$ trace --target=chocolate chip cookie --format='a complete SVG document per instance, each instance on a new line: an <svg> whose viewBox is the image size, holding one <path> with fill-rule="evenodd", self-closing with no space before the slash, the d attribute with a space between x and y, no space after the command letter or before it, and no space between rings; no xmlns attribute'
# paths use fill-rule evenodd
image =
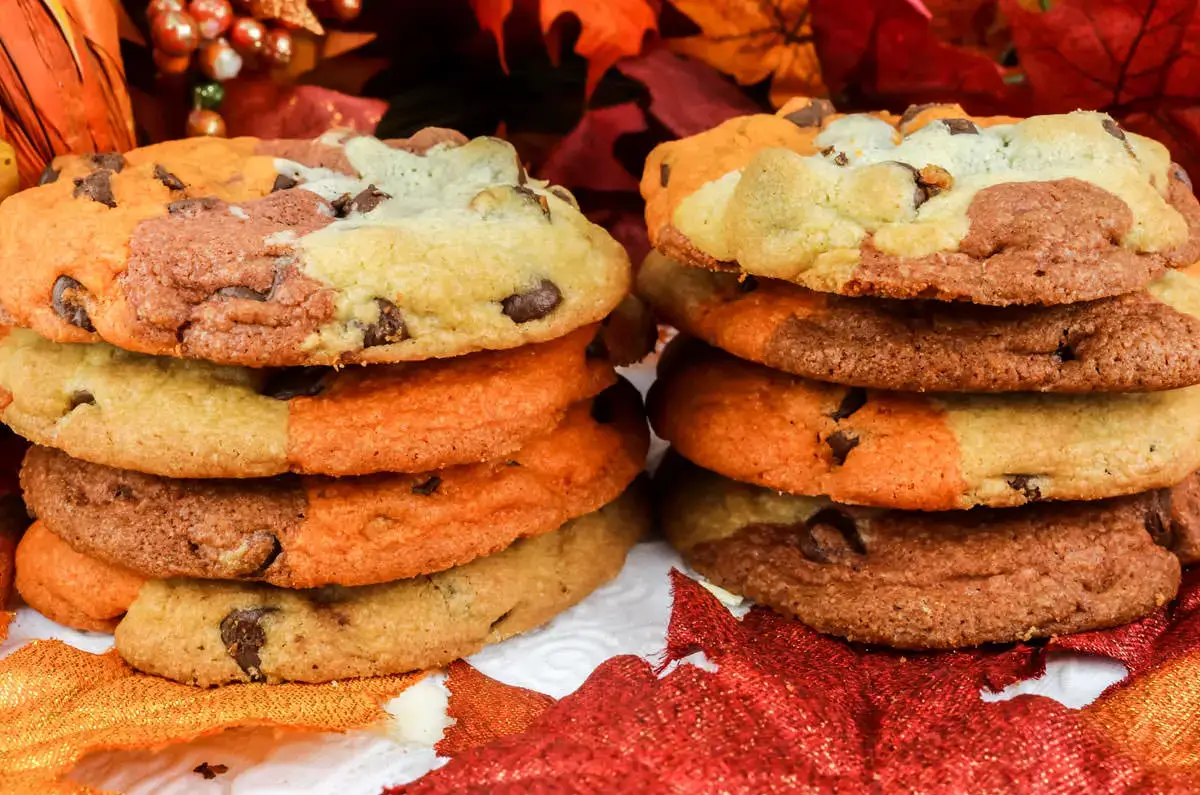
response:
<svg viewBox="0 0 1200 795"><path fill-rule="evenodd" d="M372 586L299 591L247 583L177 580L149 582L142 588L116 631L116 650L135 668L201 687L239 681L292 681L318 682L435 667L542 624L579 601L619 573L628 551L650 527L645 493L635 486L616 502L573 521L554 532L517 542L503 551L433 575Z"/></svg>
<svg viewBox="0 0 1200 795"><path fill-rule="evenodd" d="M131 353L106 344L53 343L25 329L13 329L0 338L0 420L35 443L58 448L76 458L103 465L177 478L248 478L294 472L342 476L386 472L421 472L506 456L534 438L553 431L571 405L594 396L617 381L609 356L623 346L606 343L609 331L623 325L616 320L607 327L587 326L559 339L506 351L482 352L446 360L342 368L312 367L263 370Z"/></svg>
<svg viewBox="0 0 1200 795"><path fill-rule="evenodd" d="M738 356L797 375L852 386L905 391L1000 392L1020 391L1085 392L1128 392L1173 389L1200 383L1200 265L1166 273L1143 291L1091 302L1051 307L989 307L957 303L845 297L814 291L780 280L716 272L684 266L653 252L637 272L638 291L664 319L684 332Z"/></svg>
<svg viewBox="0 0 1200 795"><path fill-rule="evenodd" d="M40 186L13 195L0 208L0 262L12 264L0 281L0 305L9 321L57 342L100 341L142 353L200 358L223 364L281 367L420 360L547 341L604 318L629 290L630 266L623 247L582 215L569 191L527 177L511 144L495 138L466 139L455 132L429 128L398 142L346 134L305 141L195 138L158 144L126 153L56 158Z"/></svg>
<svg viewBox="0 0 1200 795"><path fill-rule="evenodd" d="M948 510L982 505L1002 507L1046 500L1092 500L1172 486L1200 467L1200 387L1145 393L1066 395L1032 393L923 395L862 389L811 381L742 360L694 341L682 341L666 349L648 404L654 430L689 460L734 479L796 494L829 496L838 502L910 510Z"/></svg>
<svg viewBox="0 0 1200 795"><path fill-rule="evenodd" d="M919 107L899 119L888 114L838 115L808 106L798 111L784 107L777 116L730 121L700 137L660 145L648 159L642 183L652 244L682 263L782 279L822 292L901 299L961 300L988 305L1054 305L1093 300L1139 290L1170 268L1188 266L1200 258L1200 212L1188 177L1159 142L1125 131L1105 113L1080 112L1023 119L969 117L957 106ZM685 185L670 187L681 174L687 177Z"/></svg>
<svg viewBox="0 0 1200 795"><path fill-rule="evenodd" d="M42 522L77 551L153 579L179 577L255 580L291 588L379 583L439 571L503 549L519 538L544 534L615 499L642 470L649 441L638 392L624 382L593 399L572 407L559 427L504 458L419 474L385 474L355 478L281 476L269 479L233 480L170 479L86 463L49 448L35 447L28 453L21 476L27 504Z"/></svg>
<svg viewBox="0 0 1200 795"><path fill-rule="evenodd" d="M658 475L664 531L692 567L716 584L797 619L818 630L857 641L911 649L943 649L1028 639L1110 627L1140 618L1173 598L1180 582L1180 562L1170 551L1174 489L1091 503L1066 503L999 510L980 509L967 512L921 513L854 508L823 499L792 496L732 481L677 459L667 463ZM1188 533L1195 534L1200 515L1190 510L1184 518Z"/></svg>

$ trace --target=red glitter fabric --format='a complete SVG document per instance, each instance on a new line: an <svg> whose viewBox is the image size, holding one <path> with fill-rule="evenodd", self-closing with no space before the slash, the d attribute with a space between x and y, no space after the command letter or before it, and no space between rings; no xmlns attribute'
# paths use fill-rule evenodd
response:
<svg viewBox="0 0 1200 795"><path fill-rule="evenodd" d="M860 647L824 636L763 609L754 609L740 622L703 588L677 571L673 576L675 600L666 653L658 669L633 656L616 657L603 664L577 692L548 707L526 730L459 753L448 765L409 786L387 791L389 795L486 792L857 793L1098 793L1200 791L1200 635L1195 609L1200 601L1200 577L1188 575L1178 603L1131 627L1058 641L1050 647L1102 653L1121 659L1136 673L1083 710L1072 710L1050 699L1029 695L995 703L980 700L980 688L997 689L1044 672L1044 646L1022 645L920 655ZM718 669L714 672L678 661L699 651ZM469 715L454 699L470 697L452 686L452 712Z"/></svg>

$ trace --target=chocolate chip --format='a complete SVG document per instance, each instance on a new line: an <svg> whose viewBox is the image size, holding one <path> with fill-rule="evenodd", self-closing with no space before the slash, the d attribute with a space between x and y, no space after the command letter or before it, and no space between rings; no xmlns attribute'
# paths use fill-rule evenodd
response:
<svg viewBox="0 0 1200 795"><path fill-rule="evenodd" d="M55 312L67 322L88 332L94 332L95 329L90 319L85 303L87 291L77 280L63 274L55 282L52 289L52 306Z"/></svg>
<svg viewBox="0 0 1200 795"><path fill-rule="evenodd" d="M615 412L607 390L595 396L592 402L590 413L591 418L596 422L600 424L610 424L615 419Z"/></svg>
<svg viewBox="0 0 1200 795"><path fill-rule="evenodd" d="M392 198L390 195L378 189L374 184L370 184L369 186L353 198L350 205L350 209L355 212L362 213L366 213L376 208L383 200Z"/></svg>
<svg viewBox="0 0 1200 795"><path fill-rule="evenodd" d="M952 135L959 135L963 134L976 135L981 134L976 124L968 119L962 118L944 118L939 121L949 130Z"/></svg>
<svg viewBox="0 0 1200 795"><path fill-rule="evenodd" d="M1059 343L1052 355L1053 360L1057 363L1063 363L1075 360L1076 356L1074 351L1070 344L1065 340Z"/></svg>
<svg viewBox="0 0 1200 795"><path fill-rule="evenodd" d="M1170 489L1164 489L1155 494L1144 518L1144 526L1154 543L1167 549L1172 549L1175 545L1175 527L1171 519Z"/></svg>
<svg viewBox="0 0 1200 795"><path fill-rule="evenodd" d="M1110 118L1106 117L1101 122L1103 129L1109 134L1115 138L1122 141L1127 141L1126 136L1122 128L1118 125L1116 121Z"/></svg>
<svg viewBox="0 0 1200 795"><path fill-rule="evenodd" d="M409 336L403 316L399 309L390 301L382 298L375 298L375 303L379 311L379 317L374 323L364 329L363 340L363 347L367 348L397 343L406 340Z"/></svg>
<svg viewBox="0 0 1200 795"><path fill-rule="evenodd" d="M154 168L154 177L160 181L164 186L171 190L184 190L186 185L175 175L164 168L163 166L156 164Z"/></svg>
<svg viewBox="0 0 1200 795"><path fill-rule="evenodd" d="M1174 179L1184 184L1190 190L1194 187L1188 173L1183 167L1176 163L1171 163L1170 176Z"/></svg>
<svg viewBox="0 0 1200 795"><path fill-rule="evenodd" d="M826 117L836 112L834 105L828 99L812 99L807 106L787 114L783 118L802 128L820 126Z"/></svg>
<svg viewBox="0 0 1200 795"><path fill-rule="evenodd" d="M1021 492L1027 501L1031 502L1040 500L1042 496L1038 487L1032 482L1036 476L1032 475L1013 475L1007 481L1007 485L1015 491Z"/></svg>
<svg viewBox="0 0 1200 795"><path fill-rule="evenodd" d="M892 164L904 168L912 174L914 182L914 209L918 208L931 198L948 189L952 186L953 180L949 172L939 166L929 165L919 170L907 163L900 161L886 161Z"/></svg>
<svg viewBox="0 0 1200 795"><path fill-rule="evenodd" d="M190 198L172 202L167 205L168 214L188 217L193 217L202 212L214 209L218 206L219 200L215 197Z"/></svg>
<svg viewBox="0 0 1200 795"><path fill-rule="evenodd" d="M550 209L546 197L525 186L517 186L514 189L518 195L527 201L538 206L543 214L546 218L550 218Z"/></svg>
<svg viewBox="0 0 1200 795"><path fill-rule="evenodd" d="M283 551L282 545L277 536L272 533L264 532L254 534L263 536L262 540L269 540L270 544L267 554L259 564L251 572L240 576L251 577L258 577L265 573L268 568L274 563Z"/></svg>
<svg viewBox="0 0 1200 795"><path fill-rule="evenodd" d="M52 161L47 163L45 167L38 178L37 185L41 186L53 183L57 181L61 173L61 171L54 169Z"/></svg>
<svg viewBox="0 0 1200 795"><path fill-rule="evenodd" d="M343 218L347 216L353 199L349 193L345 193L330 202L336 218Z"/></svg>
<svg viewBox="0 0 1200 795"><path fill-rule="evenodd" d="M510 467L517 467L521 466L520 462L515 460L506 460L506 465Z"/></svg>
<svg viewBox="0 0 1200 795"><path fill-rule="evenodd" d="M826 443L829 447L831 451L831 455L836 465L842 466L850 452L860 444L859 438L845 431L839 430L826 437Z"/></svg>
<svg viewBox="0 0 1200 795"><path fill-rule="evenodd" d="M852 415L864 406L867 401L867 393L865 389L860 387L850 387L845 393L839 405L834 412L829 415L832 420L839 421Z"/></svg>
<svg viewBox="0 0 1200 795"><path fill-rule="evenodd" d="M665 161L660 162L660 183L661 187L666 188L668 185L670 177L670 165Z"/></svg>
<svg viewBox="0 0 1200 795"><path fill-rule="evenodd" d="M111 171L103 170L96 170L84 177L75 179L73 197L77 198L84 196L96 202L112 208L116 207L116 203L111 186Z"/></svg>
<svg viewBox="0 0 1200 795"><path fill-rule="evenodd" d="M125 484L120 484L115 487L113 495L113 499L123 500L132 499L134 496L134 492L131 487Z"/></svg>
<svg viewBox="0 0 1200 795"><path fill-rule="evenodd" d="M941 103L925 103L921 104L915 104L911 105L905 110L900 119L900 125L903 126L914 120L919 114L928 109L940 106Z"/></svg>
<svg viewBox="0 0 1200 795"><path fill-rule="evenodd" d="M274 609L260 608L235 609L225 616L219 627L222 640L227 650L243 672L247 673L253 682L264 682L267 678L260 669L261 661L259 652L266 641L266 634L261 622L263 617Z"/></svg>
<svg viewBox="0 0 1200 795"><path fill-rule="evenodd" d="M261 292L245 286L231 286L219 289L213 295L231 298L250 300L261 302L267 301L269 296L268 293Z"/></svg>
<svg viewBox="0 0 1200 795"><path fill-rule="evenodd" d="M72 393L70 397L70 406L71 410L84 405L95 405L96 401L93 394L84 390L79 390Z"/></svg>
<svg viewBox="0 0 1200 795"><path fill-rule="evenodd" d="M820 150L820 153L827 158L831 157L835 165L842 166L847 166L849 163L848 157L845 153L838 151L833 147L829 146Z"/></svg>
<svg viewBox="0 0 1200 795"><path fill-rule="evenodd" d="M87 155L87 159L98 169L108 170L119 174L123 169L126 163L124 156L119 153L109 153L91 154Z"/></svg>
<svg viewBox="0 0 1200 795"><path fill-rule="evenodd" d="M279 400L290 400L297 397L311 397L319 394L326 388L326 378L333 372L332 368L315 366L280 369L270 373L266 379L261 390L262 395Z"/></svg>
<svg viewBox="0 0 1200 795"><path fill-rule="evenodd" d="M579 206L577 201L570 191L563 187L559 186L550 186L547 190L552 194L577 209Z"/></svg>
<svg viewBox="0 0 1200 795"><path fill-rule="evenodd" d="M192 772L199 774L206 780L212 780L228 771L228 767L223 764L219 764L211 765L207 762L203 762L195 767Z"/></svg>
<svg viewBox="0 0 1200 795"><path fill-rule="evenodd" d="M425 496L429 496L435 493L443 482L441 477L434 475L422 483L413 485L411 490L413 494Z"/></svg>
<svg viewBox="0 0 1200 795"><path fill-rule="evenodd" d="M867 554L866 546L858 531L857 524L853 517L837 508L828 507L820 510L803 523L799 541L800 550L806 559L816 563L826 564L850 554L861 556ZM833 530L832 536L828 531Z"/></svg>
<svg viewBox="0 0 1200 795"><path fill-rule="evenodd" d="M759 288L759 280L754 275L743 274L738 283L737 287L740 294L747 294L753 292Z"/></svg>
<svg viewBox="0 0 1200 795"><path fill-rule="evenodd" d="M595 336L585 349L585 358L590 360L597 359L607 359L609 355L609 350L601 329Z"/></svg>
<svg viewBox="0 0 1200 795"><path fill-rule="evenodd" d="M544 279L535 288L523 293L517 293L504 298L501 302L503 313L515 323L520 324L540 319L550 314L562 302L562 294L556 285L550 280Z"/></svg>
<svg viewBox="0 0 1200 795"><path fill-rule="evenodd" d="M507 611L493 621L489 627L489 633L496 632L498 627L513 613L514 608Z"/></svg>
<svg viewBox="0 0 1200 795"><path fill-rule="evenodd" d="M298 183L297 179L284 175L280 175L276 177L271 190L272 193L283 190L287 190L295 187Z"/></svg>

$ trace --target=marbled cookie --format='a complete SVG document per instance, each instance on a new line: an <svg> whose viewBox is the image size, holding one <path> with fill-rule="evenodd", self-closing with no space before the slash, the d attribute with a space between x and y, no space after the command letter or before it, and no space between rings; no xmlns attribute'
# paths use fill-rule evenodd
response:
<svg viewBox="0 0 1200 795"><path fill-rule="evenodd" d="M85 463L48 448L31 448L21 474L28 506L46 526L80 552L151 578L182 577L257 580L289 588L371 584L436 572L504 548L517 539L545 533L614 499L643 470L649 435L636 390L626 383L572 408L559 428L532 441L506 458L414 475L379 475L350 478L282 476L258 480L175 480Z"/></svg>
<svg viewBox="0 0 1200 795"><path fill-rule="evenodd" d="M0 282L0 304L10 321L58 342L106 341L131 351L253 366L286 366L421 360L550 340L607 316L629 289L630 269L625 250L602 229L586 220L568 191L527 177L511 144L495 138L466 139L457 133L429 128L406 140L383 142L370 137L332 134L313 141L195 138L158 144L126 153L58 158L47 171L42 185L13 195L0 206L0 261L10 265Z"/></svg>
<svg viewBox="0 0 1200 795"><path fill-rule="evenodd" d="M912 510L946 510L984 505L1000 508L1044 500L1091 500L1172 486L1200 467L1200 386L1162 392L1076 395L1017 393L994 395L926 395L868 390L807 380L739 359L691 340L668 347L648 403L654 430L691 461L732 478L796 494L829 496L837 502Z"/></svg>
<svg viewBox="0 0 1200 795"><path fill-rule="evenodd" d="M628 551L649 528L649 508L644 490L635 486L617 501L539 537L522 540L500 552L433 575L372 586L299 591L246 583L175 580L146 583L116 631L116 648L123 658L136 668L187 683L205 686L242 681L326 681L436 667L542 624L579 601L619 573Z"/></svg>
<svg viewBox="0 0 1200 795"><path fill-rule="evenodd" d="M658 253L651 253L637 273L638 290L663 319L686 333L740 357L800 376L847 385L905 391L1005 392L1040 391L1076 393L1154 391L1200 384L1200 265L1166 273L1143 291L1091 302L1051 307L990 307L941 302L844 297L810 290L778 279L747 277L683 266Z"/></svg>
<svg viewBox="0 0 1200 795"><path fill-rule="evenodd" d="M1140 618L1174 597L1180 581L1180 561L1165 547L1173 544L1169 503L1173 490L1089 503L1068 503L965 512L921 513L854 508L819 499L792 496L735 482L675 459L659 472L663 529L691 566L717 585L793 617L818 630L862 642L912 649L943 649L1036 638L1115 626ZM1185 532L1196 535L1200 514L1188 513Z"/></svg>
<svg viewBox="0 0 1200 795"><path fill-rule="evenodd" d="M1160 143L1122 130L1107 114L1083 112L1018 120L968 118L958 106L918 107L898 119L887 114L841 116L810 106L726 123L696 138L662 144L648 159L642 182L652 243L661 251L687 264L783 279L822 292L903 299L927 298L995 305L1077 303L1139 290L1170 267L1188 266L1200 258L1200 212L1188 177Z"/></svg>
<svg viewBox="0 0 1200 795"><path fill-rule="evenodd" d="M131 353L106 344L53 343L21 328L0 337L0 420L30 440L93 463L176 478L261 477L291 472L344 476L383 472L420 472L506 456L531 439L552 431L572 404L591 397L616 382L604 335L591 325L556 340L506 351L482 352L445 360L336 369L321 367L263 370Z"/></svg>
<svg viewBox="0 0 1200 795"><path fill-rule="evenodd" d="M15 587L22 598L28 605L55 622L78 629L102 632L112 632L144 583L145 579L118 565L104 562L77 552L38 521L26 531L17 547Z"/></svg>

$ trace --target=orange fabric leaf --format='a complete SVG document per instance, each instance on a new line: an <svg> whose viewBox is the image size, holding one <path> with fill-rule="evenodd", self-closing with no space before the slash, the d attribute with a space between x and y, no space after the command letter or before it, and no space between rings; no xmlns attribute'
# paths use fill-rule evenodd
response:
<svg viewBox="0 0 1200 795"><path fill-rule="evenodd" d="M645 34L657 30L657 17L655 11L646 0L542 0L540 10L541 27L544 35L549 35L553 25L563 14L572 13L580 20L581 31L574 50L589 61L585 94L590 96L604 73L622 57L637 55L641 50Z"/></svg>
<svg viewBox="0 0 1200 795"><path fill-rule="evenodd" d="M496 41L499 59L503 69L507 73L508 69L504 44L504 23L514 8L514 0L471 0L471 6L482 29L491 33Z"/></svg>
<svg viewBox="0 0 1200 795"><path fill-rule="evenodd" d="M33 641L0 661L0 738L0 791L14 795L77 791L60 780L87 752L115 749L149 749L193 739L234 727L269 726L302 730L344 731L365 726L386 717L380 705L419 680L422 674L396 675L315 685L231 685L214 689L200 689L134 671L113 652L95 656L56 641Z"/></svg>
<svg viewBox="0 0 1200 795"><path fill-rule="evenodd" d="M40 0L0 0L0 17L6 21L0 28L0 138L10 142L16 151L22 186L32 183L52 156L69 152L124 151L134 146L132 112L119 50L117 14L110 0L62 0L51 5Z"/></svg>
<svg viewBox="0 0 1200 795"><path fill-rule="evenodd" d="M447 684L449 690L448 715L455 720L436 747L440 756L452 756L489 743L495 739L524 732L556 699L538 692L504 684L488 677L464 661L459 660L449 664Z"/></svg>
<svg viewBox="0 0 1200 795"><path fill-rule="evenodd" d="M814 47L808 0L676 0L673 4L701 28L702 34L670 41L673 49L699 59L732 76L742 85L750 85L772 77L770 99L777 108L795 95L818 96L825 93L820 67Z"/></svg>

